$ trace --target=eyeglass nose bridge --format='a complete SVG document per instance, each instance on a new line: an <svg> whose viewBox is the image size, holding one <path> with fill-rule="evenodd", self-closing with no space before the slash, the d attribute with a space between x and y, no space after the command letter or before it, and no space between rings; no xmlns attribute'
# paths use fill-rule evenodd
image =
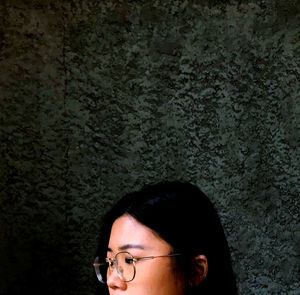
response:
<svg viewBox="0 0 300 295"><path fill-rule="evenodd" d="M111 271L112 271L112 268L115 267L117 268L117 262L116 258L106 258L106 260L108 264Z"/></svg>
<svg viewBox="0 0 300 295"><path fill-rule="evenodd" d="M120 270L118 264L116 256L115 258L107 258L106 260L108 263L109 268L111 273L112 273L115 268L116 270L118 275L121 280L124 280L123 276Z"/></svg>

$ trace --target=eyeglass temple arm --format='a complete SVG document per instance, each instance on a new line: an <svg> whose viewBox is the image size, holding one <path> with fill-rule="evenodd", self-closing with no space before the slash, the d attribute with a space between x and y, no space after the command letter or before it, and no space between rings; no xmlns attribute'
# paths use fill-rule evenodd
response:
<svg viewBox="0 0 300 295"><path fill-rule="evenodd" d="M147 260L161 257L172 257L182 255L180 254L171 254L167 255L153 256L151 256L138 258L134 258L135 261Z"/></svg>
<svg viewBox="0 0 300 295"><path fill-rule="evenodd" d="M182 254L170 254L168 255L152 256L145 257L135 258L134 257L134 261L148 260L161 257L172 257L177 256ZM93 266L101 266L106 265L106 263L93 263Z"/></svg>

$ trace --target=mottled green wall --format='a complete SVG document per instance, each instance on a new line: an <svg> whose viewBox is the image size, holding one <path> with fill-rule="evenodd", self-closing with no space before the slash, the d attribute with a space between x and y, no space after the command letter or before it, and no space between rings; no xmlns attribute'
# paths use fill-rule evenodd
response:
<svg viewBox="0 0 300 295"><path fill-rule="evenodd" d="M19 294L29 291L33 294L94 294L96 283L91 265L96 245L96 239L103 212L120 196L147 183L167 179L183 179L197 184L211 199L220 213L232 252L233 264L237 277L240 294L299 294L299 257L300 247L299 202L299 139L300 119L299 52L300 20L298 1L225 1L157 1L37 1L13 0L1 2L0 121L1 152L0 163L0 295Z"/></svg>

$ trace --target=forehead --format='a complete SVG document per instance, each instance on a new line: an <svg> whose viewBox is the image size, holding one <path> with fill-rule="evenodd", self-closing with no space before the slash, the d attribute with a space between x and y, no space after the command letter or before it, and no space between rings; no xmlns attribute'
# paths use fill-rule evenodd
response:
<svg viewBox="0 0 300 295"><path fill-rule="evenodd" d="M159 252L164 251L163 254L170 252L171 246L164 240L157 235L148 227L144 225L139 222L133 217L129 215L124 215L115 220L112 226L109 243L108 247L114 252L118 252L124 245L137 245L142 246L143 250L151 250Z"/></svg>

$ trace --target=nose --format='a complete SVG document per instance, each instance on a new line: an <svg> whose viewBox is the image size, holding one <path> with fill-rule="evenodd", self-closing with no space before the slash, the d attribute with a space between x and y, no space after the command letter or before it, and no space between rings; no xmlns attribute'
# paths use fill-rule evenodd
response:
<svg viewBox="0 0 300 295"><path fill-rule="evenodd" d="M121 279L119 276L117 271L115 267L113 267L107 274L107 284L110 289L118 289L123 290L123 291L127 289L127 283L122 280Z"/></svg>

